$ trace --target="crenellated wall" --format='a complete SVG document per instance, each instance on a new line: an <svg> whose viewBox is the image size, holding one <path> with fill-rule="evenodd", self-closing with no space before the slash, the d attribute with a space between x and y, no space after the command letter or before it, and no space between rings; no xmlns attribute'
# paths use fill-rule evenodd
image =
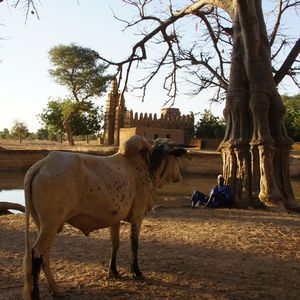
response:
<svg viewBox="0 0 300 300"><path fill-rule="evenodd" d="M112 89L108 96L104 121L104 144L111 145L119 145L120 141L120 132L121 128L129 129L130 128L136 128L137 132L140 132L139 128L147 129L155 129L155 136L162 137L169 136L171 133L166 133L165 129L172 130L180 130L183 132L176 134L184 137L183 139L187 141L186 132L194 129L194 118L193 114L187 115L181 115L179 108L165 108L161 109L161 114L159 118L156 113L152 115L152 113L135 113L131 110L129 111L126 109L124 97L118 92L116 79L112 83Z"/></svg>
<svg viewBox="0 0 300 300"><path fill-rule="evenodd" d="M125 112L124 117L124 128L139 127L159 128L170 129L184 129L188 128L193 127L194 123L194 119L193 115L179 115L175 116L169 115L165 115L161 114L160 118L157 118L157 114L152 115L152 113L148 114L149 113L135 113L131 110Z"/></svg>

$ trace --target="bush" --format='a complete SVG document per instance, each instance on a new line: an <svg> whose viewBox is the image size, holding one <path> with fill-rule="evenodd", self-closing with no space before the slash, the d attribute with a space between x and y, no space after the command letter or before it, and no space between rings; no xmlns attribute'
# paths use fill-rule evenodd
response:
<svg viewBox="0 0 300 300"><path fill-rule="evenodd" d="M195 131L196 137L201 138L215 138L220 139L224 136L225 132L225 123L223 118L220 118L213 115L210 110L205 110L200 119L195 126Z"/></svg>

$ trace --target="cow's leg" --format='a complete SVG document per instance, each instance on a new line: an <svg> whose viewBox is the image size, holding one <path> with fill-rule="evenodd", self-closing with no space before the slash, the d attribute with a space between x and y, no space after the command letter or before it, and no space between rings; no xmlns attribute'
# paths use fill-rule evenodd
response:
<svg viewBox="0 0 300 300"><path fill-rule="evenodd" d="M131 251L132 259L131 270L135 278L143 278L143 274L141 272L139 268L138 261L138 253L139 239L139 235L140 231L141 223L134 223L132 224L131 225L131 233L130 237L131 243Z"/></svg>
<svg viewBox="0 0 300 300"><path fill-rule="evenodd" d="M43 255L41 255L38 257L35 256L35 252L33 248L32 251L32 274L33 286L32 293L31 295L33 300L38 300L40 299L39 294L39 287L38 283L41 267L43 260Z"/></svg>
<svg viewBox="0 0 300 300"><path fill-rule="evenodd" d="M119 248L119 238L120 226L120 222L119 222L110 228L111 246L111 257L109 269L109 276L112 278L117 278L120 276L117 270L116 261L117 252Z"/></svg>
<svg viewBox="0 0 300 300"><path fill-rule="evenodd" d="M42 266L46 276L51 292L56 296L60 296L61 294L53 277L50 267L50 249L48 249L45 253Z"/></svg>
<svg viewBox="0 0 300 300"><path fill-rule="evenodd" d="M39 286L38 284L40 271L44 261L44 257L47 252L50 248L53 241L55 237L58 226L52 226L49 224L45 226L41 225L40 231L37 239L33 247L32 252L32 274L33 282L32 299L35 300L41 299L39 297Z"/></svg>

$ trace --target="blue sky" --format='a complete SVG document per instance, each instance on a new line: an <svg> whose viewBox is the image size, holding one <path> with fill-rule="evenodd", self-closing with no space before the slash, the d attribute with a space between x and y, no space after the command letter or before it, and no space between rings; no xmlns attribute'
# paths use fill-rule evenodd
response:
<svg viewBox="0 0 300 300"><path fill-rule="evenodd" d="M1 108L0 113L0 132L4 128L11 128L15 119L25 121L31 132L41 127L36 117L46 106L49 97L55 98L62 97L68 94L67 90L54 82L48 74L49 65L48 50L55 45L73 43L94 49L104 56L116 60L125 58L130 53L130 49L137 37L128 32L122 32L122 24L114 19L111 7L120 16L129 18L132 12L119 0L102 1L96 0L50 0L42 0L38 7L40 21L31 14L26 24L24 13L20 8L15 9L10 7L8 3L4 1L0 5L0 33L1 38L0 43L0 80L1 84L0 95ZM144 102L128 92L125 96L127 108L137 112L147 112L158 113L166 98L161 86L162 78L158 77L150 86ZM205 108L209 108L209 93L204 93L199 96L189 97L182 95L177 98L175 107L179 107L182 113L186 114L190 112L203 112ZM221 115L223 105L215 105L211 108L216 115ZM106 95L96 102L100 105L105 105ZM299 92L294 87L287 91L291 94Z"/></svg>

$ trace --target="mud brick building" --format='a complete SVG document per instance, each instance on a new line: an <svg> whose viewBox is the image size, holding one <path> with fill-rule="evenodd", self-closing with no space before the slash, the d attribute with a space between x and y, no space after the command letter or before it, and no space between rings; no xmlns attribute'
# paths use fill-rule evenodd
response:
<svg viewBox="0 0 300 300"><path fill-rule="evenodd" d="M165 108L161 109L161 114L158 119L157 114L147 113L135 113L131 110L127 110L124 97L117 89L117 83L114 79L111 91L108 95L104 123L104 134L103 143L109 145L119 145L125 139L135 134L142 136L149 139L154 139L160 137L166 137L170 138L177 143L189 143L189 137L191 132L193 132L194 122L194 118L193 114L187 115L181 115L179 108Z"/></svg>

